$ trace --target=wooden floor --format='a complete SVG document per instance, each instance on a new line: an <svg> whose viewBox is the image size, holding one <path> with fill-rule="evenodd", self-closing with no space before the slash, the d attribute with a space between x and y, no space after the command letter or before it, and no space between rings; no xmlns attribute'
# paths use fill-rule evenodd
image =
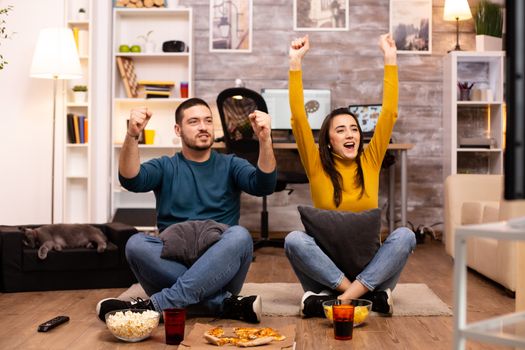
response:
<svg viewBox="0 0 525 350"><path fill-rule="evenodd" d="M92 290L19 293L0 294L0 349L161 349L176 349L177 347L164 345L164 329L161 324L148 340L136 344L123 343L113 338L103 323L96 318L94 308L99 299L118 296L124 289ZM333 339L333 331L325 319L302 319L298 317L264 317L260 325L278 327L291 323L296 325L297 350L354 349L452 349L452 317L395 317L389 318L371 317L365 327L355 328L353 341L337 341ZM425 283L447 304L452 305L452 259L446 255L440 242L427 242L420 245L410 259L401 277L401 282ZM474 273L469 272L468 313L468 322L513 311L515 301L507 296L502 288ZM297 282L296 278L281 248L262 248L256 252L256 258L249 271L247 282ZM71 317L70 322L47 333L39 333L35 330L39 324L55 316L63 314ZM186 332L190 331L195 322L209 322L213 324L234 325L237 321L198 318L188 320ZM487 345L469 342L468 349L507 349L503 347L492 347Z"/></svg>

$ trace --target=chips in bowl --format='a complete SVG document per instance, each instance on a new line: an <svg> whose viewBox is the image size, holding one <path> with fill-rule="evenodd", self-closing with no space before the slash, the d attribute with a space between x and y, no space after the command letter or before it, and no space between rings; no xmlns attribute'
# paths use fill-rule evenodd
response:
<svg viewBox="0 0 525 350"><path fill-rule="evenodd" d="M372 306L372 302L364 299L352 299L352 305L354 305L354 327L362 325L368 317ZM332 307L337 301L337 299L334 299L323 302L323 307L326 318L333 322L333 312Z"/></svg>

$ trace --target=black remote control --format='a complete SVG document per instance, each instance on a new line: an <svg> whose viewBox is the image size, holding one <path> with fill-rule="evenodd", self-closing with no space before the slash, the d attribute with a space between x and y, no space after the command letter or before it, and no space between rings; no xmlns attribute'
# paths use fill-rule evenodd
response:
<svg viewBox="0 0 525 350"><path fill-rule="evenodd" d="M38 332L46 332L54 328L63 323L67 322L70 318L67 316L58 316L54 318L43 323L38 326Z"/></svg>

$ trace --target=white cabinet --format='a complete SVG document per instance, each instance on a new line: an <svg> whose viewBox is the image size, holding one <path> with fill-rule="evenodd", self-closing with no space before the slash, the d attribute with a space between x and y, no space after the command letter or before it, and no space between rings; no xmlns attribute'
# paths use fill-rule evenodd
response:
<svg viewBox="0 0 525 350"><path fill-rule="evenodd" d="M73 31L79 54L82 71L82 78L75 80L69 80L64 83L65 111L62 123L64 145L63 154L62 207L61 216L57 222L70 223L91 222L90 203L91 197L90 160L91 156L90 143L91 134L90 130L93 119L90 111L91 95L90 83L93 69L90 57L92 30L92 1L86 0L81 1L75 0L67 0L65 4L65 20L67 27ZM87 90L83 99L75 100L73 86L86 86Z"/></svg>
<svg viewBox="0 0 525 350"><path fill-rule="evenodd" d="M119 208L155 208L154 193L137 194L128 192L120 186L118 179L118 160L122 144L125 137L130 110L137 107L146 107L152 111L153 116L145 129L154 130L155 136L152 144L139 144L141 158L141 162L164 155L173 155L180 142L174 131L175 119L175 108L188 97L192 97L194 89L193 78L193 27L192 8L159 8L137 9L113 8L113 36L112 47L113 55L112 92L112 105L113 109L111 121L112 126L111 215ZM169 98L146 98L144 90L139 87L137 96L130 96L127 90L117 62L122 59L131 59L134 74L125 73L133 92L133 81L166 81L174 83ZM178 41L184 43L185 50L181 52L163 52L163 43L169 41ZM121 52L122 46L132 47L141 46L140 52ZM181 84L187 84L187 93L181 95ZM145 35L150 43L146 48Z"/></svg>
<svg viewBox="0 0 525 350"><path fill-rule="evenodd" d="M451 174L460 173L501 174L503 170L504 128L504 52L481 52L453 51L444 57L443 78L443 102L444 178ZM460 94L459 84L472 85L468 97Z"/></svg>

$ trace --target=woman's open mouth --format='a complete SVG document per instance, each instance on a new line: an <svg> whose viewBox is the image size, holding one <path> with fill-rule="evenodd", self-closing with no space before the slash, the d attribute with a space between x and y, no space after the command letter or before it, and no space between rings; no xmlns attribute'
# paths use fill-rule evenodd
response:
<svg viewBox="0 0 525 350"><path fill-rule="evenodd" d="M351 141L353 142L350 142L344 143L344 147L349 150L354 150L355 148L355 142Z"/></svg>

